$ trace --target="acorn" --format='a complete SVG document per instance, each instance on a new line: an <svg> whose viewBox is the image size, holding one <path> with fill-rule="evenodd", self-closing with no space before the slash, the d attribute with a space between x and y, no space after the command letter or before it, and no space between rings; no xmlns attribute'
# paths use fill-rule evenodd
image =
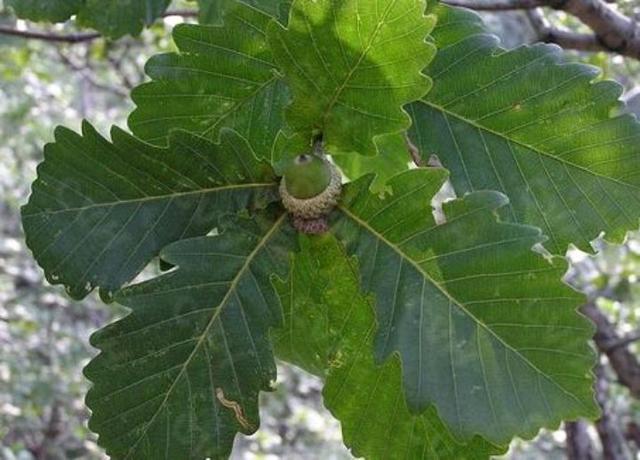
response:
<svg viewBox="0 0 640 460"><path fill-rule="evenodd" d="M305 233L322 233L326 226L319 225L337 203L341 192L341 176L337 167L324 158L314 154L301 154L291 160L285 167L279 190L284 207L294 218L294 223L297 229Z"/></svg>

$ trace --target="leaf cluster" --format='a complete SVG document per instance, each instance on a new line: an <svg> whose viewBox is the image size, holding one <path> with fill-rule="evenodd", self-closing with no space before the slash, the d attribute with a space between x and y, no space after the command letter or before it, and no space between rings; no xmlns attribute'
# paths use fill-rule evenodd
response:
<svg viewBox="0 0 640 460"><path fill-rule="evenodd" d="M618 239L636 223L640 166L634 142L640 135L636 121L615 114L619 89L610 82L593 83L592 68L564 63L557 49L539 45L504 52L474 14L450 8L412 0L370 1L298 0L269 11L238 2L221 3L225 22L217 26L179 25L173 32L178 51L154 56L145 67L151 79L131 93L137 107L128 120L133 135L115 127L108 141L86 122L80 134L61 127L46 151L22 218L28 243L50 282L64 284L69 294L80 299L97 287L104 300L126 305L131 313L94 334L90 342L101 352L84 371L93 384L86 401L93 413L90 425L113 458L223 458L229 455L236 433L253 434L259 427L258 398L276 379L275 357L289 361L323 378L325 404L342 423L345 442L358 455L374 458L484 458L504 451L513 436L533 437L540 427L556 427L563 419L598 416L591 388L594 357L588 343L594 329L576 310L582 298L561 281L567 265L561 254L570 242L584 246L601 231ZM328 218L330 231L314 238L297 234L277 195L279 160L311 150L319 138L347 178L340 202ZM447 168L409 167L408 142L416 145L425 162L435 153ZM449 179L460 196L433 212L432 201ZM165 273L143 282L131 281L157 258ZM276 19L273 13L285 9L289 19Z"/></svg>

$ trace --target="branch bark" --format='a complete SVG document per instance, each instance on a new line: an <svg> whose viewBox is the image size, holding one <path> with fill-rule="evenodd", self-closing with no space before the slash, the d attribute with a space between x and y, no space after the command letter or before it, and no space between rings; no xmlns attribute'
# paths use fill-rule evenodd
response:
<svg viewBox="0 0 640 460"><path fill-rule="evenodd" d="M55 32L17 29L13 27L0 26L0 35L12 36L21 38L41 40L46 42L74 44L91 41L101 37L101 33L91 32L83 33L61 34ZM173 10L163 13L162 17L178 16L185 17L197 17L199 12L191 10Z"/></svg>
<svg viewBox="0 0 640 460"><path fill-rule="evenodd" d="M597 381L596 382L596 398L602 412L601 418L597 420L595 425L601 441L604 460L631 460L632 457L627 445L626 440L618 423L611 414L607 405L608 393L608 385L603 366L599 365L596 370Z"/></svg>
<svg viewBox="0 0 640 460"><path fill-rule="evenodd" d="M619 12L608 4L600 0L547 0L549 5L553 8L562 10L576 17L593 30L599 41L604 47L613 52L640 59L640 29L634 21Z"/></svg>
<svg viewBox="0 0 640 460"><path fill-rule="evenodd" d="M532 27L536 32L538 40L543 42L556 44L566 49L594 52L599 51L609 51L599 41L596 35L592 34L585 34L570 32L552 27L545 18L540 9L526 10L526 14Z"/></svg>
<svg viewBox="0 0 640 460"><path fill-rule="evenodd" d="M35 39L50 42L67 43L72 44L86 42L99 38L101 34L95 33L58 34L53 32L40 31L24 30L16 29L12 27L0 26L0 34L28 39Z"/></svg>
<svg viewBox="0 0 640 460"><path fill-rule="evenodd" d="M571 422L565 422L565 430L567 437L566 443L567 459L570 460L595 460L592 443L587 430L587 424L581 420Z"/></svg>
<svg viewBox="0 0 640 460"><path fill-rule="evenodd" d="M557 44L565 48L583 51L605 51L640 59L640 28L636 22L618 11L605 1L600 0L443 0L446 4L463 7L475 10L492 11L521 10L535 11L538 7L547 7L563 11L577 18L592 30L594 34L581 34L559 29L543 23L530 16L532 25L537 32L541 41Z"/></svg>
<svg viewBox="0 0 640 460"><path fill-rule="evenodd" d="M618 343L621 339L614 326L604 314L592 303L584 305L581 311L595 323L597 330L594 336L594 340L599 350L606 355L612 368L616 372L619 382L628 388L631 394L636 398L640 398L640 364L634 354L629 351L626 347L612 347L612 344Z"/></svg>
<svg viewBox="0 0 640 460"><path fill-rule="evenodd" d="M521 9L530 9L540 7L545 5L544 0L493 0L489 1L457 0L444 0L443 3L452 6L460 7L480 11L505 11Z"/></svg>

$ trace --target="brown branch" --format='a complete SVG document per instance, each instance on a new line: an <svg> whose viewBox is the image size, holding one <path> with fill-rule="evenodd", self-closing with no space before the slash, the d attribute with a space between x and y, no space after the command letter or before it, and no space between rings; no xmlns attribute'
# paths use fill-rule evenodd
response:
<svg viewBox="0 0 640 460"><path fill-rule="evenodd" d="M442 0L447 4L477 10L494 11L517 10L528 10L529 18L541 41L557 44L565 48L583 51L605 51L640 59L640 26L632 19L619 12L604 0L446 0ZM575 17L592 30L594 34L580 34L558 29L540 20L543 16L536 8L543 6L563 11Z"/></svg>
<svg viewBox="0 0 640 460"><path fill-rule="evenodd" d="M90 85L99 90L110 92L120 97L128 97L128 92L120 90L120 89L100 82L95 80L93 76L94 74L88 65L84 66L79 65L73 62L62 50L58 49L58 55L65 66L78 73L78 75Z"/></svg>
<svg viewBox="0 0 640 460"><path fill-rule="evenodd" d="M640 340L640 331L636 331L620 338L617 342L612 343L607 347L607 351L613 351L617 348L624 347L633 343Z"/></svg>
<svg viewBox="0 0 640 460"><path fill-rule="evenodd" d="M190 10L173 10L171 11L167 11L161 16L166 17L172 16L191 17L198 17L198 11Z"/></svg>
<svg viewBox="0 0 640 460"><path fill-rule="evenodd" d="M623 55L640 59L640 27L630 18L624 15L602 0L547 0L550 7L564 11L576 17L593 31L602 45L608 50Z"/></svg>
<svg viewBox="0 0 640 460"><path fill-rule="evenodd" d="M85 33L63 34L58 34L53 32L26 30L21 30L10 27L0 26L0 35L4 35L18 37L28 39L35 39L49 42L68 43L72 44L90 41L99 38L101 34L95 33Z"/></svg>
<svg viewBox="0 0 640 460"><path fill-rule="evenodd" d="M602 446L602 457L606 460L629 460L631 457L624 435L618 422L611 413L607 404L608 396L608 384L604 368L600 364L596 369L596 399L600 407L602 415L595 424Z"/></svg>
<svg viewBox="0 0 640 460"><path fill-rule="evenodd" d="M407 149L414 164L418 167L423 166L423 161L421 157L420 152L418 148L411 140L406 132L404 136Z"/></svg>
<svg viewBox="0 0 640 460"><path fill-rule="evenodd" d="M566 443L566 452L568 460L595 460L592 443L588 431L588 425L583 420L576 420L578 421L565 422L565 431L567 436Z"/></svg>
<svg viewBox="0 0 640 460"><path fill-rule="evenodd" d="M24 30L13 28L15 27L0 26L0 35L11 36L28 39L34 39L49 42L66 43L73 44L91 41L101 37L100 33L94 32L80 33L62 34L46 31ZM185 17L197 17L199 12L191 10L173 10L162 13L162 17L178 16Z"/></svg>
<svg viewBox="0 0 640 460"><path fill-rule="evenodd" d="M538 40L543 42L556 44L566 49L594 52L597 51L608 51L600 42L595 34L586 34L576 33L558 29L553 27L548 23L539 9L533 9L525 12L533 28L536 32Z"/></svg>
<svg viewBox="0 0 640 460"><path fill-rule="evenodd" d="M596 345L601 352L606 355L611 366L617 375L619 383L627 387L632 395L636 398L640 398L640 364L634 354L629 351L626 347L611 347L612 344L620 342L620 338L614 326L609 320L604 313L597 308L592 302L582 307L581 311L592 320L596 327L596 331L594 338Z"/></svg>
<svg viewBox="0 0 640 460"><path fill-rule="evenodd" d="M539 7L545 5L545 0L493 0L489 1L457 0L443 0L443 3L452 6L465 8L480 11L504 11L522 9L530 9Z"/></svg>

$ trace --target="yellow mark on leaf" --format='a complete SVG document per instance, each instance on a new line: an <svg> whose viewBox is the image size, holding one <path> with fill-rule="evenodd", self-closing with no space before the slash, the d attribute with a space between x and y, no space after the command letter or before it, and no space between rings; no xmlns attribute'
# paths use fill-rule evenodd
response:
<svg viewBox="0 0 640 460"><path fill-rule="evenodd" d="M226 408L231 409L234 413L236 419L244 429L249 430L253 430L252 424L248 421L244 415L244 411L238 402L226 399L222 388L216 388L216 397L221 404Z"/></svg>

